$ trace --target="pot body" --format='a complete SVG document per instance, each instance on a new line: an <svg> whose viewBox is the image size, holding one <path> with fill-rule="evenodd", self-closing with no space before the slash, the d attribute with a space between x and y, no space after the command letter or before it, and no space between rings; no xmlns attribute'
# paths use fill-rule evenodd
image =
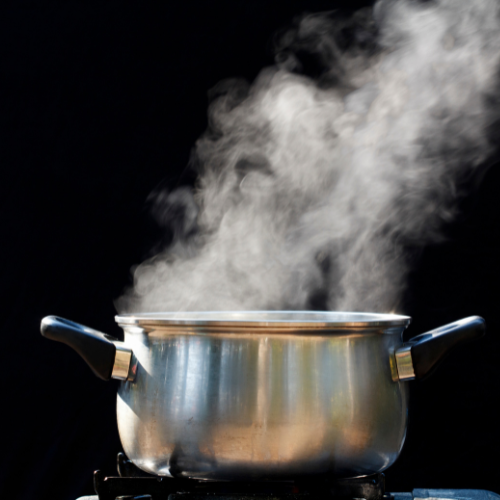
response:
<svg viewBox="0 0 500 500"><path fill-rule="evenodd" d="M125 344L132 349L134 380L120 383L117 402L118 429L125 454L140 468L152 474L202 479L233 480L244 479L281 480L319 474L355 476L381 472L396 460L403 446L407 423L408 389L406 382L399 381L394 359L394 350L401 346L404 325L324 328L283 328L221 327L121 324L125 332Z"/></svg>

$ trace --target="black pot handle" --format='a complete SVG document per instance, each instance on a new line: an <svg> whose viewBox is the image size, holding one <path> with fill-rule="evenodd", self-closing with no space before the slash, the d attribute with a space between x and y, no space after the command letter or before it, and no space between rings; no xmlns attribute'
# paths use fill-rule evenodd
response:
<svg viewBox="0 0 500 500"><path fill-rule="evenodd" d="M399 378L401 380L423 379L430 374L454 347L481 337L485 334L485 320L478 316L472 316L454 322L422 334L415 337L395 351L395 355Z"/></svg>
<svg viewBox="0 0 500 500"><path fill-rule="evenodd" d="M85 360L96 376L104 380L115 378L123 380L127 379L132 354L131 350L127 348L116 338L88 327L79 324L56 316L46 316L41 323L41 332L44 337L64 343L71 347Z"/></svg>

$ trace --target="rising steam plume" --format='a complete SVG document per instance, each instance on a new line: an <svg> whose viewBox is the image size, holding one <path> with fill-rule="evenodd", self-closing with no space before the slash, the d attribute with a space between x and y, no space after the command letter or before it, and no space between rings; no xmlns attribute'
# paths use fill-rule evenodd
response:
<svg viewBox="0 0 500 500"><path fill-rule="evenodd" d="M175 229L171 246L137 267L134 273L134 286L116 303L120 312L205 310L302 309L360 310L385 312L398 310L409 266L404 247L437 241L442 225L453 218L461 181L484 163L494 150L486 132L499 116L492 95L496 92L500 45L499 1L495 0L438 0L434 1L384 0L349 17L332 12L304 16L277 38L277 66L264 69L252 85L239 81L223 81L213 92L215 97L209 109L209 128L196 144L193 161L200 172L196 192L186 188L159 194L155 203L165 222Z"/></svg>

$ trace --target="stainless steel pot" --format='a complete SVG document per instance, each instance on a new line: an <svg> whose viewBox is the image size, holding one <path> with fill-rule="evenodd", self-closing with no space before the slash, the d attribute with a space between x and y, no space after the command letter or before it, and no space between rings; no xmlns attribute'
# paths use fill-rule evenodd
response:
<svg viewBox="0 0 500 500"><path fill-rule="evenodd" d="M115 318L126 334L124 342L73 322L52 316L43 319L41 327L43 336L66 343L78 351L100 378L121 378L117 402L118 429L125 453L139 467L149 473L168 476L224 480L246 479L281 480L304 475L329 474L340 476L359 476L383 471L396 460L403 446L407 426L408 380L425 377L455 345L483 335L485 327L483 318L470 317L421 335L403 345L402 334L410 321L410 317L384 314L329 312L209 312L123 315Z"/></svg>

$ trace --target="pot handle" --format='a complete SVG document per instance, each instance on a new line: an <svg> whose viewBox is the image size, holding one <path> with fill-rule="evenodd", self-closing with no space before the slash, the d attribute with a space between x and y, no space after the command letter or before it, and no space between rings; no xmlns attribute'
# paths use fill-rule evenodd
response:
<svg viewBox="0 0 500 500"><path fill-rule="evenodd" d="M116 338L88 327L79 324L56 316L46 316L41 323L41 335L47 338L64 343L71 347L85 360L96 376L104 380L109 380L113 378L121 380L130 380L129 374L133 351Z"/></svg>
<svg viewBox="0 0 500 500"><path fill-rule="evenodd" d="M478 316L471 316L440 327L415 337L395 351L395 356L399 379L404 381L424 378L430 374L451 350L456 346L481 337L485 334L485 320Z"/></svg>

